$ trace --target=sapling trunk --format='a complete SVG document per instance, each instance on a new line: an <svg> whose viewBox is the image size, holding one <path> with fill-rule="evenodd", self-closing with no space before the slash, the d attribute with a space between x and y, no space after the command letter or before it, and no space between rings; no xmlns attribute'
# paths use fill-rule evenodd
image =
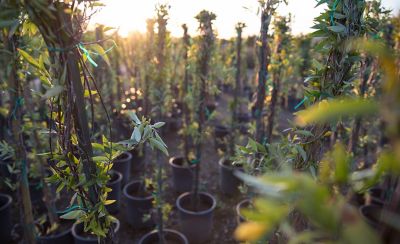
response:
<svg viewBox="0 0 400 244"><path fill-rule="evenodd" d="M196 147L196 162L194 184L192 197L191 201L192 207L195 212L198 208L199 202L199 177L200 173L201 153L202 147L203 129L205 125L206 119L206 106L205 101L207 94L207 82L209 74L209 67L211 59L214 41L214 35L212 27L212 22L217 17L213 13L203 10L196 17L200 23L199 28L201 32L200 39L200 46L198 54L198 70L200 83L199 86L199 92L197 112L198 122L198 127L197 131L198 135Z"/></svg>
<svg viewBox="0 0 400 244"><path fill-rule="evenodd" d="M361 83L359 89L360 93L359 96L363 98L365 96L368 84L371 84L372 80L375 79L376 73L377 63L372 60L371 61L371 57L366 57L362 64L361 69ZM353 152L355 155L356 151L359 137L359 134L361 126L361 118L357 117L354 121L353 128L351 132L349 143L347 148L348 152ZM370 72L367 71L370 69Z"/></svg>
<svg viewBox="0 0 400 244"><path fill-rule="evenodd" d="M117 105L121 105L119 104L121 103L123 98L123 94L122 92L123 88L121 78L120 61L123 58L119 50L120 49L114 48L114 61L115 59L113 70L116 83L117 87L117 93L116 91L117 101ZM115 34L115 41L118 45L120 39L118 34Z"/></svg>
<svg viewBox="0 0 400 244"><path fill-rule="evenodd" d="M46 174L46 170L45 166L47 163L40 155L37 159L39 162L41 180L43 183L43 201L46 207L47 211L47 215L51 227L55 226L58 222L58 217L56 213L55 197L51 190L49 185L45 182ZM34 112L33 100L29 99L33 96L32 95L29 90L24 90L24 97L28 109L27 110L30 115L32 122L36 128L40 128L40 125L35 121L33 112ZM36 150L37 153L45 146L41 142L38 131L34 128L32 133L33 135L32 145Z"/></svg>
<svg viewBox="0 0 400 244"><path fill-rule="evenodd" d="M333 17L328 20L326 24L333 26L341 25L346 27L346 31L339 36L335 33L332 38L329 39L331 48L325 53L327 57L325 66L318 68L322 78L318 81L318 86L313 88L317 90L319 95L311 98L314 102L318 102L328 97L332 98L342 96L346 91L347 82L352 81L353 77L352 68L355 62L354 54L348 49L348 41L358 37L362 34L363 28L362 22L364 9L365 6L358 1L347 1L340 0L336 1L329 1L329 9L325 10L330 14L336 11L345 16L337 20ZM326 124L317 124L308 129L314 136L302 138L303 148L307 156L306 162L301 156L298 156L295 165L295 169L303 169L308 167L312 163L316 164L321 160L323 144L322 138L331 127ZM323 21L317 18L316 21Z"/></svg>
<svg viewBox="0 0 400 244"><path fill-rule="evenodd" d="M79 159L82 164L88 191L84 190L82 186L78 187L77 192L85 209L94 209L99 202L100 187L96 184L89 184L96 180L97 170L96 163L92 160L93 152L90 137L90 133L88 119L85 106L84 88L81 79L81 70L82 66L79 65L81 60L81 55L78 50L78 45L76 42L81 33L75 33L80 30L76 26L78 19L71 4L57 1L47 3L32 1L24 2L24 6L31 20L38 28L49 50L60 49L54 56L52 72L58 82L58 86L63 86L63 90L58 97L64 104L58 106L59 112L59 121L64 120L63 127L59 128L59 143L64 156L70 153L79 152ZM101 213L96 211L93 218L99 226L104 226L104 218L100 217ZM72 133L76 134L78 144L77 147L73 146L71 140ZM41 11L36 5L40 5L46 8L52 5L48 12ZM77 171L69 164L73 176L77 177ZM109 236L113 235L112 230L105 239L110 240ZM61 119L61 111L66 117Z"/></svg>
<svg viewBox="0 0 400 244"><path fill-rule="evenodd" d="M235 84L234 97L232 109L231 128L231 137L229 145L229 154L232 155L234 154L235 137L236 133L236 128L238 124L238 115L239 99L242 88L241 83L241 60L242 38L242 32L245 25L244 23L238 23L236 26L237 35L236 48L236 72L235 79L236 83Z"/></svg>
<svg viewBox="0 0 400 244"><path fill-rule="evenodd" d="M258 142L262 142L265 137L265 130L263 114L266 92L266 82L268 74L267 68L269 64L270 60L270 50L268 42L267 37L272 16L272 12L270 10L269 0L267 4L263 10L261 14L261 22L260 37L261 45L259 49L259 69L258 78L257 95L255 105L255 109L254 113L256 120L256 125L255 138Z"/></svg>
<svg viewBox="0 0 400 244"><path fill-rule="evenodd" d="M155 112L155 115L158 121L164 118L165 114L163 108L165 100L166 90L166 82L168 79L166 70L167 52L167 29L166 29L168 18L168 5L160 5L157 9L157 23L158 27L157 40L157 53L156 55L158 63L157 68L158 73L154 83L153 92L153 100ZM157 151L156 155L157 165L157 177L158 193L156 197L158 221L157 225L159 240L159 244L164 244L165 242L164 230L163 213L163 167L161 152ZM160 135L163 134L161 129Z"/></svg>
<svg viewBox="0 0 400 244"><path fill-rule="evenodd" d="M146 58L146 68L145 73L143 90L144 96L144 104L143 111L144 109L144 114L146 117L150 115L151 109L150 92L152 80L151 74L152 70L153 49L154 33L154 27L155 23L154 19L148 19L147 22L147 42L145 58Z"/></svg>
<svg viewBox="0 0 400 244"><path fill-rule="evenodd" d="M275 47L272 55L273 61L271 65L272 81L272 89L271 100L269 106L269 112L267 120L266 137L266 142L271 144L273 134L274 122L279 95L281 82L282 58L282 53L283 47L286 43L288 38L287 36L287 32L289 29L287 22L288 22L287 18L280 17L276 17L274 24L275 28L275 39L274 37Z"/></svg>
<svg viewBox="0 0 400 244"><path fill-rule="evenodd" d="M24 239L26 243L32 244L36 243L34 221L32 211L32 206L29 189L27 160L22 131L22 117L23 95L22 84L18 77L17 71L18 67L17 66L18 62L16 61L11 64L11 70L9 74L8 81L10 91L10 122L15 154L15 159L21 171L20 175L19 190L19 194L21 201L21 214L23 226ZM17 52L17 36L13 35L9 37L3 35L3 39L4 45L16 60Z"/></svg>
<svg viewBox="0 0 400 244"><path fill-rule="evenodd" d="M183 50L184 66L184 75L183 88L182 86L183 91L181 97L183 106L184 126L185 130L184 137L184 157L185 161L188 158L189 154L189 136L188 131L187 131L190 124L190 113L188 104L185 101L185 96L188 94L189 90L189 75L188 64L189 66L188 59L188 52L190 44L190 37L188 34L188 29L185 23L182 27L184 32L183 39L183 46L184 46Z"/></svg>

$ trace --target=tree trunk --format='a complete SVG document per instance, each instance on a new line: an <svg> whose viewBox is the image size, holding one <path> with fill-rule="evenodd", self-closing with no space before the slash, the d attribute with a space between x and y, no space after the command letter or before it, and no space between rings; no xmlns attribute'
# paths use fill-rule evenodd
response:
<svg viewBox="0 0 400 244"><path fill-rule="evenodd" d="M36 238L35 229L32 211L32 205L30 195L28 177L28 170L26 154L23 137L22 120L23 93L21 81L18 79L17 70L17 60L11 64L12 66L11 71L9 75L8 82L10 90L10 124L13 142L13 147L15 151L15 160L18 166L21 171L20 176L20 180L17 184L19 185L19 196L21 199L22 204L20 205L24 237L25 242L31 244L36 243ZM16 42L17 44L17 36L14 35L9 38L4 35L3 36L5 47L13 54L13 58L17 58Z"/></svg>
<svg viewBox="0 0 400 244"><path fill-rule="evenodd" d="M266 82L268 74L267 68L269 64L270 60L270 51L267 39L267 36L271 19L271 17L267 11L264 11L261 16L261 28L260 32L261 36L261 42L262 44L259 51L259 59L260 65L258 77L257 97L256 98L255 109L256 127L255 138L258 142L262 143L265 137L265 128L264 124L263 111L266 93Z"/></svg>

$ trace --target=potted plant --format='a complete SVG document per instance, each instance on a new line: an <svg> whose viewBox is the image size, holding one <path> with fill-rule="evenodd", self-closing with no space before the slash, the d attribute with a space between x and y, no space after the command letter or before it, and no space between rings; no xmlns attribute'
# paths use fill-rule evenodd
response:
<svg viewBox="0 0 400 244"><path fill-rule="evenodd" d="M74 243L77 244L95 244L99 243L99 238L96 234L88 232L85 231L84 226L85 228L84 223L78 222L76 222L72 227L72 235L74 239ZM113 218L113 223L111 228L109 229L113 231L112 235L111 233L113 242L118 243L118 234L120 227L120 222L117 218Z"/></svg>
<svg viewBox="0 0 400 244"><path fill-rule="evenodd" d="M174 190L178 193L182 193L190 191L192 189L194 176L194 171L195 165L190 163L189 157L191 145L191 115L192 111L190 108L189 104L191 100L191 92L189 88L189 81L190 77L189 68L189 61L188 52L191 44L191 40L188 34L188 29L185 23L182 27L184 32L183 37L183 50L184 70L184 74L183 83L181 87L182 91L181 93L183 107L183 126L182 130L183 144L183 156L174 156L169 159L169 163L172 169L172 176L173 186Z"/></svg>
<svg viewBox="0 0 400 244"><path fill-rule="evenodd" d="M242 165L233 162L230 157L232 157L234 153L235 142L237 142L237 138L239 126L239 121L238 116L240 113L240 108L239 99L241 96L241 82L242 78L241 71L241 60L242 38L242 32L245 27L245 23L238 23L236 26L237 35L236 56L236 78L233 101L231 106L231 130L229 136L229 141L227 150L227 156L220 159L218 163L220 176L219 181L220 190L225 194L233 195L239 193L239 185L241 184L241 180L233 173L237 170L242 170Z"/></svg>
<svg viewBox="0 0 400 244"><path fill-rule="evenodd" d="M197 100L198 107L196 112L197 114L197 138L195 138L196 146L195 161L195 176L194 180L193 191L181 194L176 201L176 205L178 209L180 226L183 234L187 237L190 242L202 242L208 240L211 236L213 221L213 212L216 206L216 199L208 193L199 191L199 179L201 160L201 155L203 131L206 120L206 105L204 99L206 96L206 85L210 69L209 65L212 53L214 39L214 35L212 27L212 22L217 17L213 13L203 10L195 17L199 22L199 28L200 32L197 62L197 66L200 78L198 87Z"/></svg>
<svg viewBox="0 0 400 244"><path fill-rule="evenodd" d="M166 156L168 156L167 146L161 138L156 129L160 129L161 136L163 131L161 128L166 123L162 122L159 122L152 127L153 139L148 140L152 149L156 148L157 149L155 157L156 165L155 176L153 181L155 182L153 195L156 214L156 230L149 233L141 239L140 243L151 243L151 239L160 244L168 243L175 240L179 243L185 243L185 238L181 238L183 235L175 231L165 229L164 222L168 217L169 211L171 208L164 200L164 177L163 175L164 169L161 152ZM166 112L164 108L168 91L165 86L165 82L167 69L168 48L169 32L167 31L168 13L170 6L163 4L157 6L156 10L157 14L157 40L156 44L157 50L157 68L158 72L154 81L155 87L153 91L153 109L155 112L155 116L158 120L166 118Z"/></svg>

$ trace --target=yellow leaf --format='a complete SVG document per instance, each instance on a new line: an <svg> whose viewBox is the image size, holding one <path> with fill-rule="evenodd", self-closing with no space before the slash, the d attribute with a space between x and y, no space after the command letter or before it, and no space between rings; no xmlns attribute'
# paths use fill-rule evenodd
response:
<svg viewBox="0 0 400 244"><path fill-rule="evenodd" d="M297 113L296 123L300 126L305 126L314 123L325 123L337 120L344 116L363 116L376 114L378 110L378 103L374 101L365 99L341 99L340 98L330 101L324 100L316 104L305 110L301 111Z"/></svg>
<svg viewBox="0 0 400 244"><path fill-rule="evenodd" d="M257 222L247 222L240 224L235 231L234 235L237 240L242 241L255 241L261 238L268 230L268 229L267 225Z"/></svg>
<svg viewBox="0 0 400 244"><path fill-rule="evenodd" d="M104 205L109 205L114 203L115 202L117 201L115 200L106 200L104 203Z"/></svg>

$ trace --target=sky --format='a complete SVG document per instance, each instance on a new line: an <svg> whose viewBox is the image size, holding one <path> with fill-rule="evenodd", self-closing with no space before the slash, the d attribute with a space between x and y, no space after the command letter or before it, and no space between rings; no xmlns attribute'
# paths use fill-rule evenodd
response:
<svg viewBox="0 0 400 244"><path fill-rule="evenodd" d="M244 31L244 36L249 35L258 34L260 27L260 21L257 15L258 0L151 0L102 0L106 6L99 10L91 19L91 25L98 23L117 28L120 34L125 36L134 31L146 32L146 19L155 16L155 6L159 3L168 3L171 7L170 12L170 17L167 28L173 36L181 36L183 32L181 26L184 22L188 25L190 35L196 34L198 24L194 17L198 13L204 9L214 12L217 16L214 26L217 32L219 37L224 38L235 36L235 24L238 22L244 22L247 26ZM313 20L324 9L324 5L314 9L317 0L288 0L290 5L286 6L283 3L278 10L279 15L286 15L291 12L293 21L291 25L293 34L307 33L312 31L310 27L313 25ZM383 6L388 9L392 9L397 13L400 8L400 0L382 0Z"/></svg>

